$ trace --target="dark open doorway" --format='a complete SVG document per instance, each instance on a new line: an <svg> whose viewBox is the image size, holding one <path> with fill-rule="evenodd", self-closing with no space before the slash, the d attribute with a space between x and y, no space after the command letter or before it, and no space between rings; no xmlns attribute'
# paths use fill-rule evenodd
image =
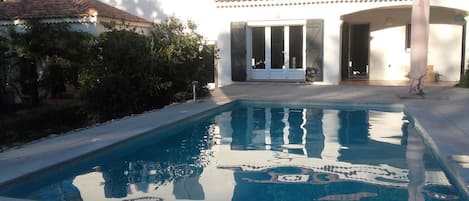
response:
<svg viewBox="0 0 469 201"><path fill-rule="evenodd" d="M369 54L370 28L369 24L352 24L344 23L342 29L342 76L343 80L351 80L355 79L362 80L367 80L369 77Z"/></svg>

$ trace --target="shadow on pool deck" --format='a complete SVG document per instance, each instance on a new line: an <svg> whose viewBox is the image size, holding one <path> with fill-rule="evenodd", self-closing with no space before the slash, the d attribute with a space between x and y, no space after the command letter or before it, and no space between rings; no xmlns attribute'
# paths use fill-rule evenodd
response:
<svg viewBox="0 0 469 201"><path fill-rule="evenodd" d="M212 93L212 97L195 102L191 102L169 106L161 109L106 123L86 129L80 130L53 138L26 145L18 149L11 150L0 154L0 187L7 184L14 179L32 174L35 172L78 157L82 155L126 140L151 130L166 126L235 100L260 100L269 101L333 103L384 104L397 104L406 106L406 110L416 121L423 136L433 140L426 141L440 154L442 160L448 164L450 170L456 177L461 186L469 184L469 169L463 167L465 156L469 156L469 90L456 88L448 86L430 86L425 88L426 95L422 98L401 98L408 95L406 86L370 86L342 85L326 86L297 83L248 83L238 83L217 89ZM47 161L43 158L47 154ZM465 188L466 194L469 188Z"/></svg>

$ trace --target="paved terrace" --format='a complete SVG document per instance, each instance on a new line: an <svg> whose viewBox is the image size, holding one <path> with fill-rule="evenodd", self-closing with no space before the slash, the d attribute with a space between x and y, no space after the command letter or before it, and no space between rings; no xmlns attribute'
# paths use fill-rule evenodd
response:
<svg viewBox="0 0 469 201"><path fill-rule="evenodd" d="M347 85L329 86L289 83L240 83L217 89L212 93L212 97L195 102L173 105L157 110L110 122L89 128L75 131L61 136L35 142L0 154L0 188L17 178L24 177L36 171L48 168L56 164L76 158L83 155L142 134L142 133L166 126L232 101L241 99L250 100L282 101L295 102L340 103L375 104L398 104L406 106L406 112L413 116L420 131L427 141L440 155L443 162L447 163L451 172L456 175L456 179L465 192L469 193L469 89L462 89L445 86L430 86L425 89L427 95L423 98L407 95L407 87L399 86L361 86Z"/></svg>

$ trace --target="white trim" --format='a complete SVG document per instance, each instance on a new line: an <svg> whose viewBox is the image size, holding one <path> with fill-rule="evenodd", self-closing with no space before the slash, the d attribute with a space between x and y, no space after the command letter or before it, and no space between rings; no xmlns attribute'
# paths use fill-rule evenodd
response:
<svg viewBox="0 0 469 201"><path fill-rule="evenodd" d="M288 70L289 68L289 53L290 33L290 26L284 26L284 48L283 52L284 58L284 64L282 68L285 70ZM288 78L288 76L289 75L285 74L285 78Z"/></svg>
<svg viewBox="0 0 469 201"><path fill-rule="evenodd" d="M270 71L271 69L271 34L271 28L270 26L266 26L265 29L265 70L266 70ZM267 76L270 77L270 76L271 75Z"/></svg>

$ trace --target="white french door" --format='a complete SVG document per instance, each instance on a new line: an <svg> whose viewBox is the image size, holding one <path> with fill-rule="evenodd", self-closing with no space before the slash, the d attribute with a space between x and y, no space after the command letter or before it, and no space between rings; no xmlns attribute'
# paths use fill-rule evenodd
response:
<svg viewBox="0 0 469 201"><path fill-rule="evenodd" d="M247 54L249 59L248 78L252 80L263 80L267 79L280 80L305 80L305 29L303 24L295 25L282 25L260 26L253 26L248 29L248 39Z"/></svg>

